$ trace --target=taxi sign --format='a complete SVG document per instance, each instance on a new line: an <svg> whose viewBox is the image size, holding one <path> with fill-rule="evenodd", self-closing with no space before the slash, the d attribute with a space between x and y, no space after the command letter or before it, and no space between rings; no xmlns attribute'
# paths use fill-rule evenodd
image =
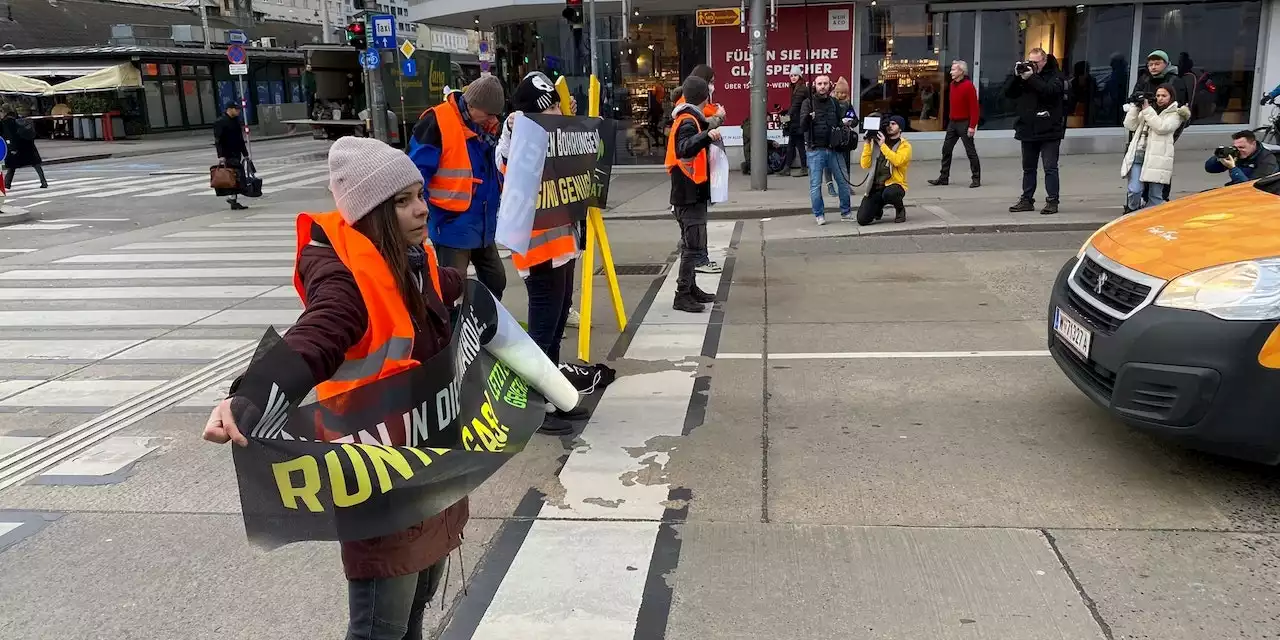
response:
<svg viewBox="0 0 1280 640"><path fill-rule="evenodd" d="M412 58L417 48L407 39L402 42L399 48L399 50L405 58Z"/></svg>
<svg viewBox="0 0 1280 640"><path fill-rule="evenodd" d="M703 27L737 26L741 25L741 9L736 7L731 8L705 9L696 10L696 27Z"/></svg>

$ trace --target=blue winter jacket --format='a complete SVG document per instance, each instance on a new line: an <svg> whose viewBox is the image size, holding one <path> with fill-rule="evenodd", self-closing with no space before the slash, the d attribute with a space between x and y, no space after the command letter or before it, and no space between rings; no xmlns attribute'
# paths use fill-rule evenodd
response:
<svg viewBox="0 0 1280 640"><path fill-rule="evenodd" d="M469 209L463 212L453 212L439 208L429 203L428 234L434 245L460 249L475 249L489 246L494 243L502 180L495 161L495 146L484 141L482 136L468 138L467 145L473 177L483 181L475 185ZM409 145L409 156L422 174L425 186L435 174L441 158L441 137L434 111L427 111L415 126ZM479 134L482 130L470 120L461 92L455 92L456 100L465 123Z"/></svg>

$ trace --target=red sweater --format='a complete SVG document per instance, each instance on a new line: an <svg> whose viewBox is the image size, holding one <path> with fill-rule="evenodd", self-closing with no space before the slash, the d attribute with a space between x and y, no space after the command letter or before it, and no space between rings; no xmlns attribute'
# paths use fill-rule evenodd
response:
<svg viewBox="0 0 1280 640"><path fill-rule="evenodd" d="M976 88L967 77L958 82L952 82L949 86L949 120L953 122L968 120L971 128L976 128L979 122L980 110Z"/></svg>

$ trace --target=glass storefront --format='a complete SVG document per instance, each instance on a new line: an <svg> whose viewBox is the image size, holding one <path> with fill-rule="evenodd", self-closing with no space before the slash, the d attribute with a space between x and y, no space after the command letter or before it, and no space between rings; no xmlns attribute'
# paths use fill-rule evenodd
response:
<svg viewBox="0 0 1280 640"><path fill-rule="evenodd" d="M1058 58L1061 73L1070 86L1066 125L1073 129L1121 127L1123 105L1145 70L1146 55L1155 48L1166 51L1193 97L1193 124L1247 124L1254 100L1261 1L1245 0L1156 4L1077 4L1032 8L1000 8L948 11L948 4L858 3L852 12L855 79L836 69L831 80L847 77L857 88L859 113L892 113L907 118L911 132L941 132L948 114L948 74L952 61L965 60L978 87L983 130L1012 130L1015 117L1012 102L1003 97L1002 89L1012 76L1014 63L1026 59L1031 49L1042 48ZM603 113L621 122L618 163L650 163L662 160L673 91L696 64L707 62L708 31L696 27L693 14L645 16L632 15L626 34L620 16L597 18ZM510 90L527 71L544 70L554 77L565 75L584 109L590 61L583 25L575 28L559 18L496 27L498 61L494 71ZM787 65L802 53L770 34L770 65ZM733 80L738 58L710 60L722 85ZM816 43L809 55L822 55ZM781 6L779 13L801 9ZM1220 38L1204 34L1231 34Z"/></svg>
<svg viewBox="0 0 1280 640"><path fill-rule="evenodd" d="M620 164L659 163L663 161L672 102L672 92L695 66L706 61L705 32L695 26L695 15L632 16L625 42L601 42L597 51L601 89L601 112L619 121L618 155L614 161ZM527 72L538 70L548 73L554 80L563 74L583 113L586 109L591 62L584 28L572 28L563 20L540 20L536 22L496 27L497 63L495 73L510 92ZM597 18L597 36L602 40L615 40L621 37L623 22L619 17Z"/></svg>
<svg viewBox="0 0 1280 640"><path fill-rule="evenodd" d="M901 114L908 122L908 131L940 131L945 123L947 104L947 75L953 60L973 61L975 26L974 12L930 13L924 4L887 7L869 7L863 11L859 36L860 60L860 113L865 115L873 112Z"/></svg>

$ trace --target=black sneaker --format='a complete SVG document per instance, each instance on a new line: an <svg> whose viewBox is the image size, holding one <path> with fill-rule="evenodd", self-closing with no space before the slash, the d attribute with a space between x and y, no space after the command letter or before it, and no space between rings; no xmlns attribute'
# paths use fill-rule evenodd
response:
<svg viewBox="0 0 1280 640"><path fill-rule="evenodd" d="M705 305L698 302L689 294L683 296L677 295L673 303L673 309L680 311L692 313L701 313L705 311Z"/></svg>
<svg viewBox="0 0 1280 640"><path fill-rule="evenodd" d="M706 304L712 303L716 300L716 296L717 295L705 292L695 287L690 294L695 302Z"/></svg>
<svg viewBox="0 0 1280 640"><path fill-rule="evenodd" d="M554 414L548 414L541 427L538 428L537 433L545 435L558 436L572 435L575 431L574 425L554 417Z"/></svg>
<svg viewBox="0 0 1280 640"><path fill-rule="evenodd" d="M975 177L972 180L968 188L978 188L982 185L980 179Z"/></svg>
<svg viewBox="0 0 1280 640"><path fill-rule="evenodd" d="M938 186L945 186L949 184L949 180L945 178L939 178L937 179L931 179L927 181L929 185Z"/></svg>
<svg viewBox="0 0 1280 640"><path fill-rule="evenodd" d="M1020 199L1017 203L1009 208L1009 212L1024 212L1033 211L1035 208L1033 200L1024 199Z"/></svg>
<svg viewBox="0 0 1280 640"><path fill-rule="evenodd" d="M905 208L901 209L898 209L894 220L895 223L901 223L905 222L907 218Z"/></svg>
<svg viewBox="0 0 1280 640"><path fill-rule="evenodd" d="M592 414L590 410L582 405L576 407L568 411L563 411L558 409L551 414L560 420L573 421L581 421L589 419Z"/></svg>
<svg viewBox="0 0 1280 640"><path fill-rule="evenodd" d="M245 205L241 204L237 202L233 202L230 206L231 210L245 210L249 208Z"/></svg>
<svg viewBox="0 0 1280 640"><path fill-rule="evenodd" d="M1058 213L1058 202L1048 202L1045 206L1040 212L1041 215L1050 215Z"/></svg>

